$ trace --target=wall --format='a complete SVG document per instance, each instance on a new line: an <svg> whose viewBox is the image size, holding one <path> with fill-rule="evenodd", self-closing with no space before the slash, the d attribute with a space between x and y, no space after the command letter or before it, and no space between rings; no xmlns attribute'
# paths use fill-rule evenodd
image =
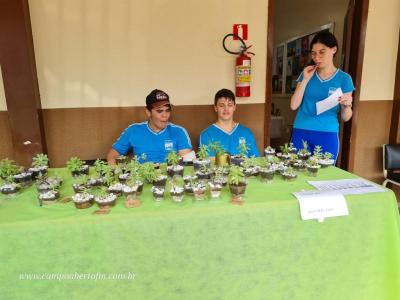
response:
<svg viewBox="0 0 400 300"><path fill-rule="evenodd" d="M248 126L255 132L261 151L263 140L266 63L267 18L268 8L267 1L211 0L200 1L190 0L173 1L157 0L147 1L127 0L29 0L37 68L49 155L53 166L63 165L69 156L79 155L84 159L92 159L105 156L112 143L129 123L145 120L143 109L145 96L154 88L163 89L168 93L174 106L173 121L187 128L196 147L199 132L214 121L215 115L210 106L216 91L223 87L234 89L234 56L226 53L220 44L224 35L232 32L232 25L236 23L247 23L249 30L249 44L253 45L252 49L256 54L252 61L252 97L244 99L237 99L239 106L236 119L241 120L250 113L256 119ZM238 44L230 42L232 49L238 49ZM183 110L185 115L178 115ZM195 119L197 126L192 126Z"/></svg>
<svg viewBox="0 0 400 300"><path fill-rule="evenodd" d="M400 0L369 0L369 7L367 28L364 55L364 59L360 97L361 101L378 100L392 100L394 91L395 76L400 24ZM377 75L379 75L379 80L377 80Z"/></svg>
<svg viewBox="0 0 400 300"><path fill-rule="evenodd" d="M349 0L323 0L325 1L309 0L294 1L288 0L277 0L276 3L275 30L274 43L277 44L281 43L291 38L296 37L317 29L321 26L330 23L334 22L334 33L338 41L339 49L342 49L344 18L348 6Z"/></svg>
<svg viewBox="0 0 400 300"><path fill-rule="evenodd" d="M355 133L355 159L353 172L357 174L368 178L377 182L383 182L382 165L382 145L389 142L389 133L394 90L396 65L399 39L400 17L400 2L397 0L369 0L369 6L368 19L366 35L362 81L360 89L360 100L357 121L357 127Z"/></svg>
<svg viewBox="0 0 400 300"><path fill-rule="evenodd" d="M276 45L294 37L299 36L317 29L321 26L330 23L334 22L334 33L338 41L340 52L342 48L344 19L346 13L349 0L327 0L323 1L311 0L294 1L288 0L276 0L276 7L274 44ZM273 102L276 109L279 109L285 121L285 127L283 131L283 135L281 139L271 140L274 146L282 144L290 140L290 135L292 126L296 113L290 110L290 97L277 96L273 96ZM340 65L341 56L337 54L335 64ZM318 11L318 13L313 12Z"/></svg>
<svg viewBox="0 0 400 300"><path fill-rule="evenodd" d="M1 64L0 67L0 141L1 139L0 148L0 159L7 157L11 159L14 158L13 154L11 134L11 130L8 117L7 110L6 100L2 74L1 69Z"/></svg>
<svg viewBox="0 0 400 300"><path fill-rule="evenodd" d="M141 106L146 95L154 88L165 89L170 95L175 105L191 105L210 104L216 91L222 87L233 88L234 57L223 50L221 42L224 35L231 32L233 23L249 23L249 44L253 44L252 50L257 54L253 60L253 82L252 97L242 101L246 103L263 103L265 98L267 1L211 0L200 1L190 0L171 1L159 0L146 1L132 0L29 0L39 81L43 108L102 107Z"/></svg>

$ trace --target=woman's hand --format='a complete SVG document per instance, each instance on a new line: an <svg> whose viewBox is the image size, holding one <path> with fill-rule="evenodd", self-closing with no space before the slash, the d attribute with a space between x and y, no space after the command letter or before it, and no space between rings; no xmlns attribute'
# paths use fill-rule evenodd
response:
<svg viewBox="0 0 400 300"><path fill-rule="evenodd" d="M353 99L351 93L346 93L348 94L345 94L339 98L339 103L342 107L343 108L350 108L352 107L352 103Z"/></svg>
<svg viewBox="0 0 400 300"><path fill-rule="evenodd" d="M305 89L311 77L312 77L316 70L316 66L308 66L303 69L303 80L297 84L295 91L291 98L290 106L292 110L296 110L301 104L303 99Z"/></svg>
<svg viewBox="0 0 400 300"><path fill-rule="evenodd" d="M352 116L353 111L351 110L353 98L352 97L352 93L347 93L345 94L339 98L339 102L341 106L341 116L343 121L345 122L349 120Z"/></svg>
<svg viewBox="0 0 400 300"><path fill-rule="evenodd" d="M303 79L307 82L308 82L315 72L317 67L314 65L312 66L308 66L304 68L303 73Z"/></svg>

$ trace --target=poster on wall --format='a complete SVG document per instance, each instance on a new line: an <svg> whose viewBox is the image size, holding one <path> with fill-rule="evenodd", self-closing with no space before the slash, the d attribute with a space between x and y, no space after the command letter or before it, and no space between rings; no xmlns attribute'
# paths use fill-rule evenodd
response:
<svg viewBox="0 0 400 300"><path fill-rule="evenodd" d="M296 87L298 78L302 71L311 60L309 50L311 42L316 33L327 30L333 33L333 22L320 27L319 28L301 36L292 38L283 43L277 45L274 49L273 60L272 87L273 93L287 96L293 93Z"/></svg>
<svg viewBox="0 0 400 300"><path fill-rule="evenodd" d="M275 93L282 93L283 91L282 87L283 79L284 54L285 45L282 43L274 48L273 58L272 81L272 92Z"/></svg>

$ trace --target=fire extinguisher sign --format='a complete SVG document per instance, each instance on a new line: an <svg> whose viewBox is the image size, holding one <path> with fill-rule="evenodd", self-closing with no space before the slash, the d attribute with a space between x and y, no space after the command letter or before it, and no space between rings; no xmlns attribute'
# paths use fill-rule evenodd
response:
<svg viewBox="0 0 400 300"><path fill-rule="evenodd" d="M246 24L234 24L233 27L233 33L241 38L241 39L246 40L248 39L248 25ZM234 40L238 40L238 38L234 36L233 38Z"/></svg>

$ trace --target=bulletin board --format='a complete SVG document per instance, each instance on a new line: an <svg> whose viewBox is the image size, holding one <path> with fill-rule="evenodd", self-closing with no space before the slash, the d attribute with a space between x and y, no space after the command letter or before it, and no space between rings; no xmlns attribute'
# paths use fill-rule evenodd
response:
<svg viewBox="0 0 400 300"><path fill-rule="evenodd" d="M333 32L334 23L330 23L317 28L317 29L302 35L289 39L283 43L278 44L274 48L273 57L272 80L272 91L274 95L290 96L296 88L297 83L296 81L304 68L311 59L309 53L309 47L313 38L318 32L327 31Z"/></svg>

